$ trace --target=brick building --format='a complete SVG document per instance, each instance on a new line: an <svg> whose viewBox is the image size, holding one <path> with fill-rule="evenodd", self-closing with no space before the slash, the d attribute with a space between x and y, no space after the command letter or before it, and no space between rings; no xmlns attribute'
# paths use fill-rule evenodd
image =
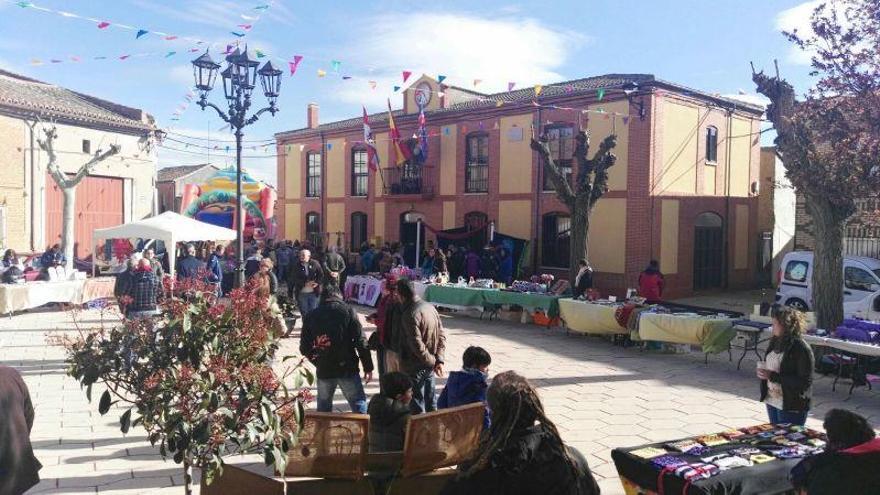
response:
<svg viewBox="0 0 880 495"><path fill-rule="evenodd" d="M124 106L9 72L0 70L0 170L0 245L20 252L42 252L46 246L60 241L62 226L62 193L47 172L48 157L36 142L44 137L40 121L53 124L57 129L55 148L61 170L73 174L100 149L116 143L121 152L95 166L90 175L77 186L75 210L75 254L82 259L90 254L92 230L143 218L153 213L156 204L155 195L156 153L150 145L154 127L153 117L142 110Z"/></svg>
<svg viewBox="0 0 880 495"><path fill-rule="evenodd" d="M181 204L184 188L187 184L201 184L221 169L212 164L206 162L205 164L164 167L158 170L157 179L158 213L169 211L181 213Z"/></svg>
<svg viewBox="0 0 880 495"><path fill-rule="evenodd" d="M360 117L321 125L314 103L307 110L307 128L277 133L279 201L278 216L284 238L295 239L317 236L352 248L364 240L414 242L417 217L430 227L424 232L430 241L437 230L493 223L496 231L532 242L526 262L534 271L566 273L569 215L545 183L543 171L529 145L532 133L549 135L559 159L577 171L570 161L574 134L580 126L591 133L594 153L599 142L612 131L618 135L617 162L610 173L609 192L599 201L591 219L590 251L597 287L619 293L636 284L638 275L650 259L658 259L667 278L668 297L721 287L747 287L754 284L758 245L757 198L760 162L759 123L762 108L694 90L644 74L612 74L544 86L536 98L534 87L489 95L442 84L424 75L403 92L404 108L392 113L402 136L412 136L418 125L417 95L426 109L430 151L424 166L390 164L387 111L370 116L382 169L382 176L368 172Z"/></svg>

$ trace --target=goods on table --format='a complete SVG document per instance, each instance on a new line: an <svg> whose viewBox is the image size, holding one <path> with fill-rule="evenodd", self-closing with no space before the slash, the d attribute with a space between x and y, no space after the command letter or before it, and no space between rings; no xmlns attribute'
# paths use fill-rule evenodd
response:
<svg viewBox="0 0 880 495"><path fill-rule="evenodd" d="M546 285L534 282L528 281L514 281L510 287L510 290L518 292L529 293L545 293L547 289L546 290Z"/></svg>
<svg viewBox="0 0 880 495"><path fill-rule="evenodd" d="M880 345L880 323L871 322L863 320L853 319L845 319L839 327L834 331L834 337L842 340L869 344Z"/></svg>
<svg viewBox="0 0 880 495"><path fill-rule="evenodd" d="M472 288L478 288L489 289L494 287L495 282L491 279L478 279L468 284Z"/></svg>

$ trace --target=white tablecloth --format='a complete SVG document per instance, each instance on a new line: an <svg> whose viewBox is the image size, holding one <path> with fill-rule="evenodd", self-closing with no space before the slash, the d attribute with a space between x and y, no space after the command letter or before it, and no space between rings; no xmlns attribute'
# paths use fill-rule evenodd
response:
<svg viewBox="0 0 880 495"><path fill-rule="evenodd" d="M804 335L804 340L808 343L815 346L822 346L829 347L856 354L875 357L880 357L880 346L825 337L821 337L813 335Z"/></svg>
<svg viewBox="0 0 880 495"><path fill-rule="evenodd" d="M350 276L346 279L344 292L347 300L363 305L370 306L376 306L380 298L384 283L384 280L382 280L367 276Z"/></svg>
<svg viewBox="0 0 880 495"><path fill-rule="evenodd" d="M49 282L43 281L31 282L23 284L0 284L0 313L6 314L38 307L50 303L79 303L85 280L74 280L72 281Z"/></svg>

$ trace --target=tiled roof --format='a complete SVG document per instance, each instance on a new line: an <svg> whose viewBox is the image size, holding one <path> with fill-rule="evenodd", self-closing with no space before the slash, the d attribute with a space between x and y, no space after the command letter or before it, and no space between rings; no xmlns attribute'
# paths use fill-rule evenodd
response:
<svg viewBox="0 0 880 495"><path fill-rule="evenodd" d="M148 131L154 129L152 116L141 110L121 105L6 71L0 69L0 111L6 112L25 117L34 116L46 120L54 120L77 125L111 127L122 131L137 132Z"/></svg>
<svg viewBox="0 0 880 495"><path fill-rule="evenodd" d="M158 170L158 175L157 182L165 182L175 180L206 167L214 166L206 162L206 164L179 166L166 167Z"/></svg>
<svg viewBox="0 0 880 495"><path fill-rule="evenodd" d="M676 84L657 79L652 74L609 74L549 84L543 87L540 97L541 102L557 97L577 96L586 93L591 93L600 88L610 89L619 88L628 83L634 83L643 88L649 85L660 86L702 98L707 98L730 103L758 111L764 109L717 95L713 95ZM448 107L427 112L427 116L440 115L472 109L489 108L495 107L499 101L505 103L521 103L535 100L535 89L531 87L491 94L484 94L462 88L454 88L474 95L478 98L457 103ZM275 137L288 137L316 132L353 128L362 126L362 116L320 125L317 129L305 128L277 133ZM371 124L387 122L387 111L369 115ZM396 110L391 113L395 118L404 117L404 110Z"/></svg>

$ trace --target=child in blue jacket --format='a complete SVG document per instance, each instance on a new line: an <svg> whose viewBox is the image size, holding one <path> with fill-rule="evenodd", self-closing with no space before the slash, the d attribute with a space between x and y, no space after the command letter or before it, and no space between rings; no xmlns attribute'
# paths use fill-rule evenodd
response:
<svg viewBox="0 0 880 495"><path fill-rule="evenodd" d="M451 372L444 389L438 401L438 408L442 409L480 402L486 404L486 393L488 386L488 373L491 357L487 351L481 347L469 346L463 354L463 371ZM489 415L487 410L484 417L484 429L488 430L490 423Z"/></svg>

